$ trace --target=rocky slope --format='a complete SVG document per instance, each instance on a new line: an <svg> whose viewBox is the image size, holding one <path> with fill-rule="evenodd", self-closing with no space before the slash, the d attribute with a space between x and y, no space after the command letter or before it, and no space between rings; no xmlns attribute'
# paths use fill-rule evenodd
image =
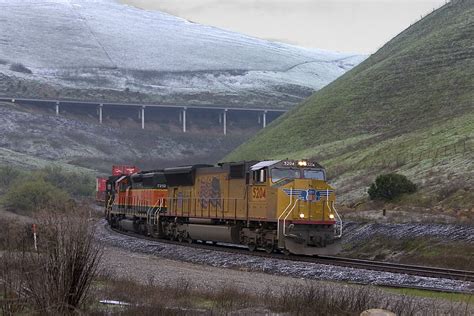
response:
<svg viewBox="0 0 474 316"><path fill-rule="evenodd" d="M225 137L221 134L194 134L184 134L179 131L174 132L161 129L162 125L147 124L147 130L141 130L136 122L130 121L110 122L106 125L99 125L95 119L71 114L57 116L39 109L5 103L0 103L0 163L21 166L25 168L34 168L46 166L52 163L59 164L68 169L74 169L78 166L109 173L112 164L135 164L143 168L154 168L180 164L195 163L214 163L216 159L223 156L249 136L246 132L234 133Z"/></svg>
<svg viewBox="0 0 474 316"><path fill-rule="evenodd" d="M304 48L262 40L223 30L190 22L164 13L141 10L109 0L0 0L0 74L4 75L0 83L0 93L7 95L85 99L98 99L154 102L224 104L251 105L279 107L291 106L327 84L364 59L364 56Z"/></svg>

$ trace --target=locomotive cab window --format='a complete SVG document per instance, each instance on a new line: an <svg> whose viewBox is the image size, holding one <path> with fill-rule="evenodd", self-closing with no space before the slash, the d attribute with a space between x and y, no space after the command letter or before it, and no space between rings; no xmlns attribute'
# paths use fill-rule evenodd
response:
<svg viewBox="0 0 474 316"><path fill-rule="evenodd" d="M304 178L306 179L325 180L325 173L323 170L305 169L303 172Z"/></svg>
<svg viewBox="0 0 474 316"><path fill-rule="evenodd" d="M130 187L128 183L129 182L124 181L122 182L120 182L119 186L119 190L122 192L124 192Z"/></svg>
<svg viewBox="0 0 474 316"><path fill-rule="evenodd" d="M153 175L147 175L147 176L143 178L143 188L145 188L150 189L155 187L155 183Z"/></svg>
<svg viewBox="0 0 474 316"><path fill-rule="evenodd" d="M231 165L229 169L229 173L230 179L241 179L245 177L245 164L240 164L236 165Z"/></svg>
<svg viewBox="0 0 474 316"><path fill-rule="evenodd" d="M301 174L299 169L275 168L271 171L272 182L277 182L283 179L297 179L301 177Z"/></svg>
<svg viewBox="0 0 474 316"><path fill-rule="evenodd" d="M261 169L253 171L253 182L256 183L264 183L266 182L267 174L267 169L265 168L263 169Z"/></svg>

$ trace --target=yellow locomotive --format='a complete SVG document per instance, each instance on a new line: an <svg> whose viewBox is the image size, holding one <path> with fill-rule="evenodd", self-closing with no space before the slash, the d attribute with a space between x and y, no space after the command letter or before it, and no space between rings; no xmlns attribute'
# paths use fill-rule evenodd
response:
<svg viewBox="0 0 474 316"><path fill-rule="evenodd" d="M165 178L167 193L166 201L148 201L136 202L137 205L149 205L148 209L137 212L128 207L117 208L109 207L108 216L109 221L121 228L131 228L149 235L192 242L197 240L238 244L246 245L252 251L258 248L271 252L277 250L287 253L310 255L333 253L336 247L335 241L342 235L342 222L335 208L335 193L333 188L328 185L324 168L315 162L304 160L275 160L232 163L222 163L216 166L200 165L172 168L156 171ZM134 190L125 187L125 191ZM158 204L162 207L150 207ZM127 198L121 197L122 201Z"/></svg>

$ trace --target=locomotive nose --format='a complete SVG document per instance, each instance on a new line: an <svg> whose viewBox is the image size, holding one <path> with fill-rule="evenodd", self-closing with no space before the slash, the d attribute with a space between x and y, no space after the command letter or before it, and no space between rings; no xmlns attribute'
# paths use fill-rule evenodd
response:
<svg viewBox="0 0 474 316"><path fill-rule="evenodd" d="M334 254L339 250L334 241L341 236L342 230L342 223L335 207L335 190L323 180L311 179L296 179L286 184L281 195L281 212L279 218L280 231L283 237L284 245L290 252L310 255L315 254ZM330 248L334 245L334 249Z"/></svg>
<svg viewBox="0 0 474 316"><path fill-rule="evenodd" d="M334 211L332 207L335 199L334 190L325 181L310 179L295 179L293 183L288 183L286 187L282 189L287 195L282 199L282 205L291 205L292 213L288 214L293 220L306 221L316 221L322 224L333 224L335 217Z"/></svg>

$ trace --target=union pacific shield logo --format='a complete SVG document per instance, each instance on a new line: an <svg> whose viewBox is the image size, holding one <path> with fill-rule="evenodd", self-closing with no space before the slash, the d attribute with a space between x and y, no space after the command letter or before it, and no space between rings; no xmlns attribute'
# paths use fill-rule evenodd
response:
<svg viewBox="0 0 474 316"><path fill-rule="evenodd" d="M288 196L292 196L295 197L300 200L305 201L313 202L320 201L322 197L326 198L326 199L330 196L333 191L334 190L323 190L309 189L305 190L301 189L283 189L283 190Z"/></svg>

